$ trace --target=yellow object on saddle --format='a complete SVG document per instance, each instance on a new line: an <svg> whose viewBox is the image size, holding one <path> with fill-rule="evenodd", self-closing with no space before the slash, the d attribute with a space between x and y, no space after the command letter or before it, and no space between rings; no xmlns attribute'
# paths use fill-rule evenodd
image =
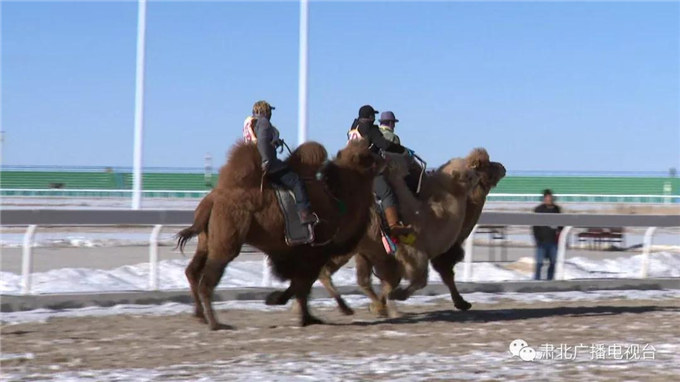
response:
<svg viewBox="0 0 680 382"><path fill-rule="evenodd" d="M407 235L401 235L397 238L399 238L399 242L403 243L407 245L411 245L415 243L416 239L416 235L414 233L410 233Z"/></svg>

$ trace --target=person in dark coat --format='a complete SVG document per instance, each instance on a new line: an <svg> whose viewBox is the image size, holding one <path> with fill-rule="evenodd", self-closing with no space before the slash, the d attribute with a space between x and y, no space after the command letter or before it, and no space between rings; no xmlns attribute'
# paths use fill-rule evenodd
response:
<svg viewBox="0 0 680 382"><path fill-rule="evenodd" d="M397 153L408 153L413 157L413 151L404 147L400 144L389 141L384 137L379 128L375 123L375 115L379 112L369 105L364 105L359 110L358 118L353 121L348 136L350 140L363 138L368 140L371 149L374 153L378 154L382 151ZM399 219L397 198L384 175L380 173L374 180L374 192L381 202L385 217L390 228L391 234L395 236L406 235L412 232L412 228L403 224Z"/></svg>
<svg viewBox="0 0 680 382"><path fill-rule="evenodd" d="M547 274L547 279L551 281L554 277L558 239L561 227L541 226L533 226L533 234L536 244L535 280L540 280L541 276L541 271L544 259L549 259L549 264ZM561 208L554 203L554 198L551 190L547 189L543 191L543 203L538 206L534 209L534 213L561 213Z"/></svg>
<svg viewBox="0 0 680 382"><path fill-rule="evenodd" d="M254 130L256 144L262 160L261 166L263 171L271 182L292 190L296 200L296 208L302 224L311 224L317 221L316 215L312 212L310 202L304 184L296 173L285 163L277 158L277 148L282 145L278 130L270 123L273 107L265 101L259 101L254 104L252 114L253 118L256 119Z"/></svg>

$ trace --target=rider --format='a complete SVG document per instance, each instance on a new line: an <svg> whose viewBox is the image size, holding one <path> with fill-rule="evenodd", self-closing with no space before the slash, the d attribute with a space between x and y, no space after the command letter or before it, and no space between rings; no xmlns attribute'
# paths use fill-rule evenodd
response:
<svg viewBox="0 0 680 382"><path fill-rule="evenodd" d="M396 124L399 120L397 119L392 111L386 111L381 113L379 121L380 122L379 129L385 139L396 144L400 144L400 139L398 135L394 131Z"/></svg>
<svg viewBox="0 0 680 382"><path fill-rule="evenodd" d="M399 136L395 132L396 123L399 122L392 111L386 111L381 113L379 121L380 122L379 129L385 139L393 143L401 144ZM405 180L410 189L416 194L419 192L419 184L421 179L420 175L423 169L417 165L415 171L412 166L409 169L409 173L405 178Z"/></svg>
<svg viewBox="0 0 680 382"><path fill-rule="evenodd" d="M279 132L270 122L272 112L275 108L265 101L258 101L253 106L252 117L247 118L244 124L244 140L247 142L252 142L256 144L262 159L262 169L270 181L293 191L296 201L296 208L300 219L303 224L309 224L316 223L318 219L315 214L311 211L311 205L304 185L297 174L285 163L277 158L277 148L281 146L282 142L279 137Z"/></svg>
<svg viewBox="0 0 680 382"><path fill-rule="evenodd" d="M413 156L413 151L402 146L398 143L393 143L384 138L379 129L375 124L375 115L379 112L369 105L364 105L359 110L358 119L354 120L348 134L349 140L364 138L368 140L371 150L376 153L383 151L398 153L408 152L409 155ZM412 232L412 228L403 224L399 219L397 199L384 174L380 174L374 178L374 192L381 201L383 210L392 235L397 236L402 235L406 235Z"/></svg>

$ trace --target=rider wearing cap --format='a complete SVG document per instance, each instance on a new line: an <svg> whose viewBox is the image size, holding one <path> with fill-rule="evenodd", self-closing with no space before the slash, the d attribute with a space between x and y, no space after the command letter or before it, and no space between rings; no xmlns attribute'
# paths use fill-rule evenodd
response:
<svg viewBox="0 0 680 382"><path fill-rule="evenodd" d="M376 153L383 151L397 153L402 153L407 152L411 155L414 155L412 151L402 146L398 143L391 142L384 137L377 125L375 125L375 115L379 112L369 105L364 105L359 110L359 114L357 119L355 119L348 134L350 140L363 138L368 140L371 150ZM400 222L398 214L398 202L396 197L386 178L383 174L379 174L374 180L374 191L381 202L384 213L392 235L396 236L409 234L412 230L410 226L406 226Z"/></svg>
<svg viewBox="0 0 680 382"><path fill-rule="evenodd" d="M396 124L399 120L395 118L395 114L391 111L386 111L381 113L379 121L380 122L379 129L385 139L396 144L400 144L400 139L398 135L394 131Z"/></svg>
<svg viewBox="0 0 680 382"><path fill-rule="evenodd" d="M285 163L277 158L277 148L282 145L278 130L270 123L273 107L265 101L259 101L254 104L252 112L253 123L248 123L255 138L248 139L247 132L244 128L244 140L256 143L262 160L262 169L270 181L293 191L296 202L296 208L302 224L311 224L316 222L317 218L311 210L311 205L304 185L297 174Z"/></svg>

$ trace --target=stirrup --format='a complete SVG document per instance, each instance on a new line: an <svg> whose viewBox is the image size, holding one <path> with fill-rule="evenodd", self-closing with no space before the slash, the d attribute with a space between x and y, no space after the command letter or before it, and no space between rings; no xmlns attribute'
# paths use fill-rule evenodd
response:
<svg viewBox="0 0 680 382"><path fill-rule="evenodd" d="M306 223L301 223L305 225L310 225L313 229L318 223L319 225L320 220L319 216L314 212L312 212L311 215L314 216L314 221Z"/></svg>

